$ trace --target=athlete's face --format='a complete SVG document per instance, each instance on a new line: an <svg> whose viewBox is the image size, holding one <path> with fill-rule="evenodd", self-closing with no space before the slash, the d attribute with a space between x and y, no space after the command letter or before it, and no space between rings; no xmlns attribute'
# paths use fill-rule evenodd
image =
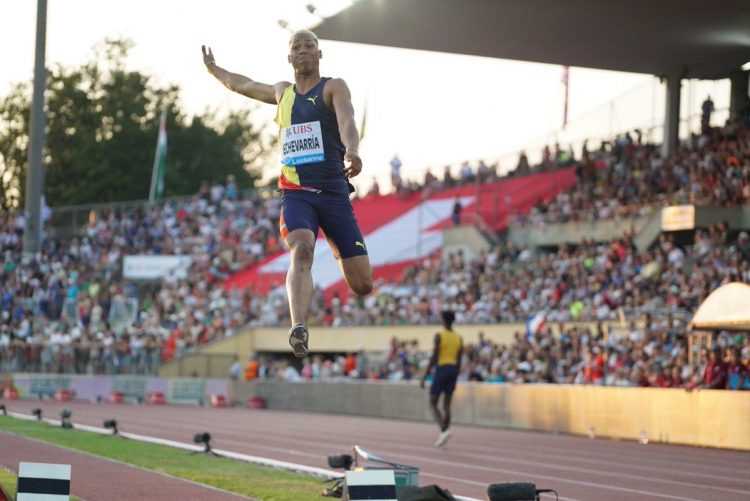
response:
<svg viewBox="0 0 750 501"><path fill-rule="evenodd" d="M311 71L318 69L319 60L322 56L322 52L318 48L317 42L314 37L308 34L303 33L294 35L290 42L288 60L297 72L305 74Z"/></svg>

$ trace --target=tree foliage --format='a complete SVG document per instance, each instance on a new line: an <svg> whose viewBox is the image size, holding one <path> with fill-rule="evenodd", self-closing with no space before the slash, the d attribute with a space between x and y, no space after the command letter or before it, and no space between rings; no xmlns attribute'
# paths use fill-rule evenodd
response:
<svg viewBox="0 0 750 501"><path fill-rule="evenodd" d="M165 196L196 193L202 181L224 181L229 174L234 175L240 188L252 186L258 175L256 168L269 152L269 141L251 121L251 110L236 112L220 119L212 110L190 118L180 107L178 86L160 88L152 84L150 76L125 68L128 52L133 47L132 41L107 39L96 47L94 59L80 68L69 68L57 64L49 71L45 96L47 138L44 154L46 201L52 206L144 199L148 198L160 113L163 108L168 110L168 147ZM18 84L0 102L0 207L6 210L22 208L27 164L31 100L31 84Z"/></svg>

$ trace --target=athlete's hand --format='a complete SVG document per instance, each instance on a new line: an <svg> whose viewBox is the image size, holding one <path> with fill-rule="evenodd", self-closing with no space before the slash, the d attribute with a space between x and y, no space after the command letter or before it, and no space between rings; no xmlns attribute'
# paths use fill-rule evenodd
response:
<svg viewBox="0 0 750 501"><path fill-rule="evenodd" d="M344 173L347 178L352 178L356 176L361 172L362 168L362 161L357 152L347 150L344 156Z"/></svg>
<svg viewBox="0 0 750 501"><path fill-rule="evenodd" d="M215 65L215 59L210 47L206 48L206 46L202 44L202 49L203 61L206 66L210 72L210 66Z"/></svg>

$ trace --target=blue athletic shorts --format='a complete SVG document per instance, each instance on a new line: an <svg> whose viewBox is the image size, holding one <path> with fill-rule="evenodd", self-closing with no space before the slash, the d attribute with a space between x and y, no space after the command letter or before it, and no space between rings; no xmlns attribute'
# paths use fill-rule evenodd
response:
<svg viewBox="0 0 750 501"><path fill-rule="evenodd" d="M317 239L318 232L321 228L327 239L335 245L333 251L336 259L346 258L363 255L368 255L362 234L358 226L348 195L300 190L283 190L280 221L280 233L285 242L289 233L297 229L310 229Z"/></svg>
<svg viewBox="0 0 750 501"><path fill-rule="evenodd" d="M430 390L430 395L439 395L443 393L450 396L454 392L458 376L458 365L442 365L437 367L436 367Z"/></svg>

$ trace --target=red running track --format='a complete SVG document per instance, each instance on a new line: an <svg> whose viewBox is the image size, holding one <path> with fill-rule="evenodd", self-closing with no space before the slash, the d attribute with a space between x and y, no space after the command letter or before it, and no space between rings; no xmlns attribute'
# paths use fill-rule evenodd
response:
<svg viewBox="0 0 750 501"><path fill-rule="evenodd" d="M446 450L437 450L432 446L438 434L437 426L426 423L357 417L261 410L196 408L192 407L40 402L36 401L5 401L9 411L28 413L35 407L42 408L45 417L56 417L63 405L73 409L73 422L98 426L106 419L115 418L123 431L190 443L195 432L211 432L213 448L325 468L327 455L348 453L355 444L390 460L420 467L420 485L437 484L459 495L485 499L487 485L498 482L531 481L541 488L555 488L563 500L631 500L648 499L719 500L750 499L750 453L735 451L619 441L485 428L455 426Z"/></svg>

